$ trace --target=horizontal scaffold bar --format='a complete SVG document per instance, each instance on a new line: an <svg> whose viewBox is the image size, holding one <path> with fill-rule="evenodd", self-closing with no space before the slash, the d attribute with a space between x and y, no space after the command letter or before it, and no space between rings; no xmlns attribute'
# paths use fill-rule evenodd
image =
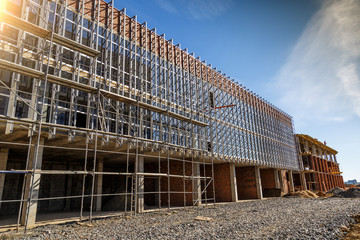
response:
<svg viewBox="0 0 360 240"><path fill-rule="evenodd" d="M28 32L39 37L49 39L51 36L51 31L24 20L18 17L3 10L0 10L0 21L24 31ZM87 46L81 44L70 39L66 38L54 33L52 41L55 43L62 45L75 51L77 51L89 56L95 57L100 54L100 52Z"/></svg>
<svg viewBox="0 0 360 240"><path fill-rule="evenodd" d="M186 117L149 104L132 99L127 97L104 90L98 90L97 88L65 79L63 78L48 74L47 79L49 82L61 85L83 91L91 93L95 93L99 91L105 97L113 100L130 104L134 106L138 106L145 109L158 113L163 114L176 119L194 124L203 127L208 126L208 124L195 120ZM0 59L0 68L19 73L28 76L41 79L44 79L45 75L43 72L20 65L6 60Z"/></svg>

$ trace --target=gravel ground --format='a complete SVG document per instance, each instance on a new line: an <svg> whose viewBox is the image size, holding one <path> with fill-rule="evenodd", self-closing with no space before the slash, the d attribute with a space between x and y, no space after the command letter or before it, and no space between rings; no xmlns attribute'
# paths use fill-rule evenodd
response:
<svg viewBox="0 0 360 240"><path fill-rule="evenodd" d="M339 239L343 234L340 229L354 222L352 216L360 214L360 199L331 198L323 199L280 198L258 201L249 201L236 203L220 204L213 206L163 212L151 212L129 217L120 217L95 220L91 226L82 226L76 223L44 226L32 229L33 237L25 237L25 239L131 239ZM209 217L214 221L198 221L194 220L198 216Z"/></svg>

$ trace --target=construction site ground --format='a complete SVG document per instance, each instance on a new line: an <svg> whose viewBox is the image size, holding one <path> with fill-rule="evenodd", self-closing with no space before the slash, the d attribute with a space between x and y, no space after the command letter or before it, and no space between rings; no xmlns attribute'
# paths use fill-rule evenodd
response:
<svg viewBox="0 0 360 240"><path fill-rule="evenodd" d="M89 222L48 225L31 229L24 235L15 231L2 233L1 237L8 239L14 238L37 239L341 239L350 229L350 225L356 232L356 217L360 212L360 198L307 198L292 197L288 198L277 198L221 204L191 208L144 213L134 216L124 215L116 217L94 220L90 225Z"/></svg>

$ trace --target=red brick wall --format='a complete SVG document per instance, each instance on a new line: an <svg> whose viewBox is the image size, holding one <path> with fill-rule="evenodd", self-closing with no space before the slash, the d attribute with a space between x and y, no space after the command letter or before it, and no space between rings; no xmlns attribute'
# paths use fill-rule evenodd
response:
<svg viewBox="0 0 360 240"><path fill-rule="evenodd" d="M184 179L179 177L170 177L170 193L170 206L184 206ZM183 175L183 171L185 168L185 175L190 176L192 175L192 163L185 163L184 167L183 162L179 161L170 161L170 175ZM161 191L166 193L161 193L161 201L163 206L168 206L168 177L161 177ZM190 206L193 205L192 193L192 183L191 179L185 179L185 191L189 193L185 194L186 201L186 205ZM161 162L161 173L167 173L167 162ZM180 193L174 193L178 191Z"/></svg>
<svg viewBox="0 0 360 240"><path fill-rule="evenodd" d="M256 184L255 167L236 167L236 176L237 184L238 198L239 200L250 199L256 199L258 198Z"/></svg>
<svg viewBox="0 0 360 240"><path fill-rule="evenodd" d="M260 173L261 179L262 189L276 188L275 181L274 169L260 169Z"/></svg>
<svg viewBox="0 0 360 240"><path fill-rule="evenodd" d="M232 201L231 194L230 171L230 167L229 163L225 163L223 164L218 164L214 165L214 174L215 190L215 194L216 202L230 202Z"/></svg>

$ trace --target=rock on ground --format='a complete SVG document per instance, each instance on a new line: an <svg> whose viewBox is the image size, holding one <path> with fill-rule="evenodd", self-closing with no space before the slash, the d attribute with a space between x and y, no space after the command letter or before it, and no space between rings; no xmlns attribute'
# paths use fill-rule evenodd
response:
<svg viewBox="0 0 360 240"><path fill-rule="evenodd" d="M190 208L179 210L145 213L130 217L124 216L92 221L92 226L82 226L76 223L44 226L31 229L32 237L27 236L23 239L147 239L266 239L338 239L344 234L341 229L354 222L353 216L360 213L360 199L338 198L317 199L287 198L276 198L253 201L245 201L236 203L220 204L213 206ZM194 220L199 216L204 217L204 221Z"/></svg>

